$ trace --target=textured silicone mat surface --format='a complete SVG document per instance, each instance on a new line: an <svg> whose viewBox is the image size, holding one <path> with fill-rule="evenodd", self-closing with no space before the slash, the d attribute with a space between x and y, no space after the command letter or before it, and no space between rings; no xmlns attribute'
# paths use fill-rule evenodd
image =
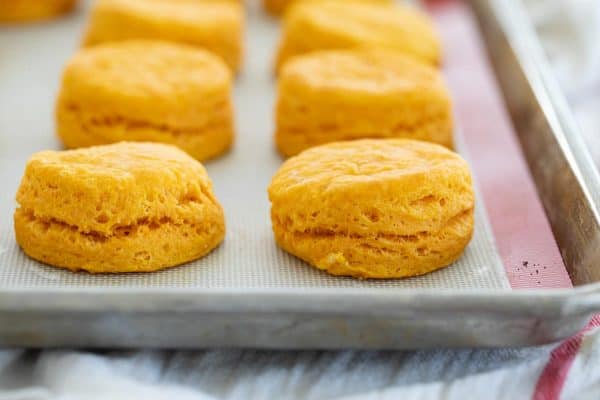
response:
<svg viewBox="0 0 600 400"><path fill-rule="evenodd" d="M509 287L500 257L494 245L488 221L481 200L477 208L475 237L462 258L451 267L422 277L396 281L365 281L332 277L311 268L276 247L270 227L269 206L266 190L272 176L282 161L275 151L272 143L274 84L271 67L278 31L277 23L251 8L246 37L246 64L236 83L236 99L237 139L234 150L226 156L206 164L215 185L216 192L224 207L227 220L227 236L224 244L206 258L184 266L152 274L118 275L92 275L58 270L28 259L15 243L12 225L12 215L15 207L14 196L27 159L33 152L45 149L59 149L60 145L54 136L53 107L63 64L76 48L85 18L85 9L70 18L40 25L6 28L0 31L0 193L0 288L29 288L52 289L93 287L120 288L171 288L182 287L202 289L345 288L371 288L394 289L400 288L457 289L505 289Z"/></svg>

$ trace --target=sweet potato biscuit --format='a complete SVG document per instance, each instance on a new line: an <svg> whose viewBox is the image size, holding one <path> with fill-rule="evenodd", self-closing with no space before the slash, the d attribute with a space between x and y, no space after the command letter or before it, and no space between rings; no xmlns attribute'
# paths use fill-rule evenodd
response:
<svg viewBox="0 0 600 400"><path fill-rule="evenodd" d="M329 0L263 0L263 6L266 11L273 15L280 15L282 14L293 5L301 1L312 1L316 2L331 1ZM386 3L390 3L394 0L358 0L356 1L373 2Z"/></svg>
<svg viewBox="0 0 600 400"><path fill-rule="evenodd" d="M99 0L93 8L84 41L84 45L88 46L106 42L134 39L155 39L179 42L204 48L222 57L234 72L239 69L242 56L242 40L244 21L244 12L240 1L191 0Z"/></svg>
<svg viewBox="0 0 600 400"><path fill-rule="evenodd" d="M274 177L269 189L272 223L276 241L284 250L333 275L345 275L363 278L400 278L424 274L446 266L457 260L472 237L474 198L469 167L459 155L441 146L424 142L402 139L378 139L331 143L308 150L286 161Z"/></svg>
<svg viewBox="0 0 600 400"><path fill-rule="evenodd" d="M438 37L429 19L419 11L410 7L391 4L378 4L353 0L343 1L301 2L291 8L286 14L284 21L283 32L276 60L276 68L278 72L285 62L294 56L318 50L345 49L361 47L372 48L386 48L412 56L425 63L436 65L440 63L441 53Z"/></svg>
<svg viewBox="0 0 600 400"><path fill-rule="evenodd" d="M223 240L225 229L223 211L212 191L212 184L203 166L174 146L154 143L123 143L60 152L46 151L35 154L29 161L17 195L18 207L14 216L17 242L30 257L53 266L96 273L138 272L153 271L178 265L202 257L213 249Z"/></svg>
<svg viewBox="0 0 600 400"><path fill-rule="evenodd" d="M263 6L266 11L273 15L280 15L289 7L298 0L263 0Z"/></svg>
<svg viewBox="0 0 600 400"><path fill-rule="evenodd" d="M285 156L294 155L307 148L329 142L365 138L408 138L434 142L451 148L453 143L453 123L450 96L439 71L433 67L421 63L407 56L387 51L340 50L317 52L298 57L286 64L279 78L276 111L276 130L275 137L278 149Z"/></svg>
<svg viewBox="0 0 600 400"><path fill-rule="evenodd" d="M67 148L74 148L125 141L151 141L175 144L197 159L204 160L221 154L231 146L233 139L233 117L231 96L232 84L231 72L219 58L205 50L169 42L135 40L101 45L78 52L70 61L64 71L62 85L56 107L57 132Z"/></svg>
<svg viewBox="0 0 600 400"><path fill-rule="evenodd" d="M27 22L39 20L49 19L63 14L73 9L76 4L77 0L0 0L0 23L4 22L11 23Z"/></svg>

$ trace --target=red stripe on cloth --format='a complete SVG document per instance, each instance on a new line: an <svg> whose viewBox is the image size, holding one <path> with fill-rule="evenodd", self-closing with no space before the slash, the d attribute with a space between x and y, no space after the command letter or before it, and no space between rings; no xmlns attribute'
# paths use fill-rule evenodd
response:
<svg viewBox="0 0 600 400"><path fill-rule="evenodd" d="M591 329L600 326L600 315L595 315L588 325L583 331L564 342L552 351L549 361L542 372L537 382L533 397L533 400L559 400L563 388L570 369L581 346L585 333Z"/></svg>

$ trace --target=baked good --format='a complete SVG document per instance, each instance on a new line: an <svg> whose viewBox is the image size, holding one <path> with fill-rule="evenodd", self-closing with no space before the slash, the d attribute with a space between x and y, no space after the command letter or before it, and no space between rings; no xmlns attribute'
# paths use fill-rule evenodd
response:
<svg viewBox="0 0 600 400"><path fill-rule="evenodd" d="M290 5L298 0L263 0L262 3L265 10L269 13L273 15L281 15Z"/></svg>
<svg viewBox="0 0 600 400"><path fill-rule="evenodd" d="M77 2L76 0L0 0L0 23L16 23L50 19L68 12L73 9Z"/></svg>
<svg viewBox="0 0 600 400"><path fill-rule="evenodd" d="M274 177L269 188L272 223L276 241L281 248L314 266L331 274L352 276L360 278L401 278L424 274L446 266L458 259L472 237L474 198L469 167L460 156L444 147L435 144L404 139L367 139L355 141L331 143L310 149L286 161Z"/></svg>
<svg viewBox="0 0 600 400"><path fill-rule="evenodd" d="M150 141L174 144L185 150L196 159L203 160L222 154L232 145L234 128L231 96L232 86L232 74L224 63L215 55L202 49L169 42L137 40L111 43L81 50L71 58L65 69L56 107L57 133L67 148L74 148L125 141Z"/></svg>
<svg viewBox="0 0 600 400"><path fill-rule="evenodd" d="M408 138L434 142L451 148L453 144L453 120L449 93L439 71L433 67L421 63L410 57L394 52L379 50L341 50L316 52L297 57L286 64L281 73L278 84L278 97L276 105L276 141L279 151L285 156L294 155L307 148L329 142L365 138Z"/></svg>
<svg viewBox="0 0 600 400"><path fill-rule="evenodd" d="M319 50L344 49L362 47L371 48L382 47L410 55L425 63L436 65L440 63L441 56L440 43L436 33L428 17L412 7L393 4L381 4L355 0L322 1L304 1L295 5L286 13L283 23L283 31L276 59L276 68L278 72L285 62L297 55Z"/></svg>
<svg viewBox="0 0 600 400"><path fill-rule="evenodd" d="M174 146L154 143L124 143L64 151L45 151L34 154L28 162L17 196L18 207L14 215L16 238L25 253L34 259L51 265L76 271L83 270L95 273L139 272L153 271L178 265L202 257L213 249L223 240L225 229L223 211L212 191L212 184L203 166Z"/></svg>
<svg viewBox="0 0 600 400"><path fill-rule="evenodd" d="M244 12L240 1L207 0L98 0L92 11L83 44L89 46L107 42L134 39L155 39L179 42L207 49L223 58L233 71L238 71L242 57L242 40L244 25Z"/></svg>
<svg viewBox="0 0 600 400"><path fill-rule="evenodd" d="M328 0L263 0L263 6L266 11L273 15L277 16L282 14L293 5L301 1L313 1L317 2L330 1ZM371 2L390 3L394 0L362 0L360 1Z"/></svg>

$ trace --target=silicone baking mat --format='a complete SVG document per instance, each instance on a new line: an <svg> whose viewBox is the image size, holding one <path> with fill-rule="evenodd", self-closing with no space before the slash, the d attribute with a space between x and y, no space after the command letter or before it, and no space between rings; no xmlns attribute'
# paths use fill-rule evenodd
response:
<svg viewBox="0 0 600 400"><path fill-rule="evenodd" d="M441 29L446 42L448 79L457 101L457 115L462 129L457 133L461 148L471 153L475 175L484 195L478 197L475 236L462 258L449 268L424 276L405 280L367 281L327 276L277 248L272 237L266 188L282 161L275 151L272 142L274 87L271 65L279 30L277 21L263 15L254 3L249 7L246 40L246 61L243 72L237 79L235 93L237 132L235 148L228 155L206 164L215 185L216 194L224 206L227 222L227 236L224 244L202 260L157 273L125 275L94 275L58 270L31 260L24 255L15 243L12 225L12 215L15 207L14 196L27 159L33 152L45 149L61 149L54 135L53 107L63 64L78 46L88 7L83 5L76 15L48 23L28 26L0 28L0 166L0 288L25 288L56 289L93 287L100 288L196 288L200 290L221 289L342 288L371 288L392 289L411 288L434 289L508 289L509 281L518 283L510 266L517 261L536 259L524 244L514 247L516 242L523 242L520 234L508 245L500 223L492 224L494 232L502 241L497 250L484 203L488 203L489 214L502 220L503 201L491 194L500 185L497 181L487 182L492 164L499 160L485 160L479 151L490 144L478 139L477 125L468 109L474 90L487 92L484 97L494 99L486 105L503 118L494 85L463 88L460 71L470 67L482 74L481 79L490 79L480 52L467 59L453 55L459 45L477 47L476 43L461 43L460 27L466 28L471 22L460 3L442 2L430 8L442 24ZM520 203L529 205L522 211L535 213L535 221L543 221L532 237L527 231L527 241L540 239L542 245L534 248L548 250L552 256L544 260L553 261L556 248L517 147L513 144L496 148L498 152L515 152L498 157L509 160L520 160L512 172L519 174L519 183L526 183L528 190L520 195ZM480 126L481 133L493 136L512 135L508 124ZM454 16L441 3L463 13ZM551 271L560 271L558 263ZM507 269L503 267L501 253Z"/></svg>

